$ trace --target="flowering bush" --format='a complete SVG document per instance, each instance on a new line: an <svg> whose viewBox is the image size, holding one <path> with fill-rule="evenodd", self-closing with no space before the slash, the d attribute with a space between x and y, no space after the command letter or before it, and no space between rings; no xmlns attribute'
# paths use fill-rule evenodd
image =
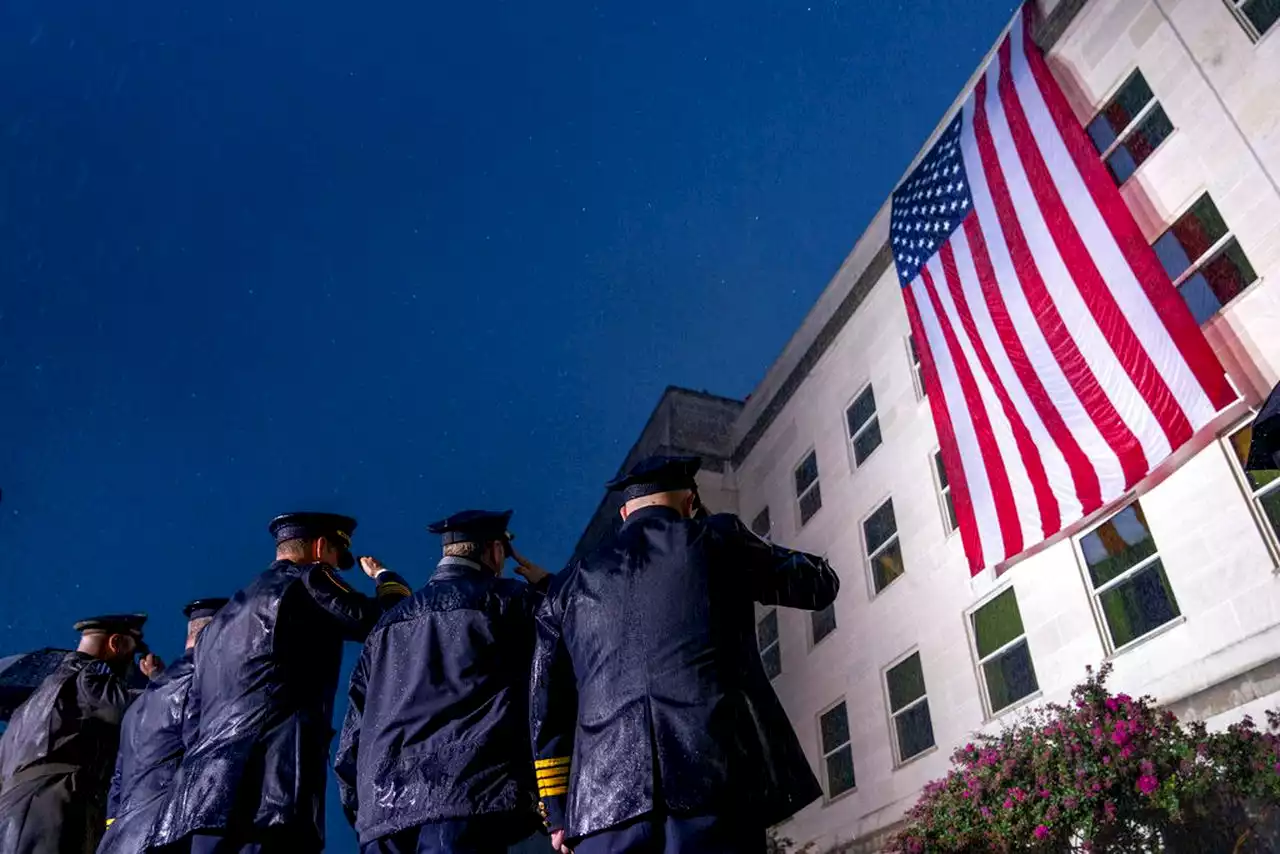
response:
<svg viewBox="0 0 1280 854"><path fill-rule="evenodd" d="M996 735L980 735L953 753L949 775L928 785L888 850L902 854L929 852L1050 851L1114 852L1189 851L1199 854L1276 850L1275 822L1280 808L1280 717L1269 711L1269 730L1263 733L1247 718L1222 733L1208 733L1203 723L1180 724L1171 713L1157 710L1151 697L1135 698L1106 691L1109 663L1072 690L1070 705L1048 704L1030 711Z"/></svg>

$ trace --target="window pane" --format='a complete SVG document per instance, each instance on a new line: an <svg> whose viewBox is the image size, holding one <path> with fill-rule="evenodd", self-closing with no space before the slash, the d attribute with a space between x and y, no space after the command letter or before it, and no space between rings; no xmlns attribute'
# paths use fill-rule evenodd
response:
<svg viewBox="0 0 1280 854"><path fill-rule="evenodd" d="M890 697L891 711L895 712L925 694L925 686L919 653L915 653L888 671L887 680Z"/></svg>
<svg viewBox="0 0 1280 854"><path fill-rule="evenodd" d="M882 438L877 419L873 418L871 422L853 442L855 461L859 465L881 444Z"/></svg>
<svg viewBox="0 0 1280 854"><path fill-rule="evenodd" d="M980 658L984 658L996 650L1022 635L1024 630L1014 589L1011 587L974 613L973 620L977 650Z"/></svg>
<svg viewBox="0 0 1280 854"><path fill-rule="evenodd" d="M811 613L813 640L815 644L822 640L836 629L836 619L834 609L834 603L826 608Z"/></svg>
<svg viewBox="0 0 1280 854"><path fill-rule="evenodd" d="M984 664L983 669L992 711L996 712L1033 693L1039 688L1027 642L1025 640Z"/></svg>
<svg viewBox="0 0 1280 854"><path fill-rule="evenodd" d="M1280 18L1280 0L1246 0L1243 6L1244 13L1259 33L1264 35Z"/></svg>
<svg viewBox="0 0 1280 854"><path fill-rule="evenodd" d="M1219 240L1226 235L1228 230L1224 221L1210 195L1204 193L1191 208L1177 220L1167 233L1180 245L1189 264L1198 260Z"/></svg>
<svg viewBox="0 0 1280 854"><path fill-rule="evenodd" d="M1088 132L1099 153L1105 151L1123 132L1132 122L1134 118L1154 96L1140 71L1134 74L1122 87L1115 97L1088 126Z"/></svg>
<svg viewBox="0 0 1280 854"><path fill-rule="evenodd" d="M1280 538L1280 489L1274 489L1257 499L1264 516L1275 534ZM1273 478L1280 477L1280 472L1269 472L1268 475Z"/></svg>
<svg viewBox="0 0 1280 854"><path fill-rule="evenodd" d="M854 769L851 748L846 746L826 758L826 766L828 785L828 797L833 798L855 787Z"/></svg>
<svg viewBox="0 0 1280 854"><path fill-rule="evenodd" d="M822 501L820 489L820 485L815 483L811 489L801 497L799 504L801 513L801 523L802 525L808 522L822 506Z"/></svg>
<svg viewBox="0 0 1280 854"><path fill-rule="evenodd" d="M856 399L846 412L849 435L851 436L876 414L875 402L872 387L869 387Z"/></svg>
<svg viewBox="0 0 1280 854"><path fill-rule="evenodd" d="M873 580L876 592L879 593L893 581L904 574L905 568L901 553L900 541L895 539L892 544L886 547L871 559L872 565Z"/></svg>
<svg viewBox="0 0 1280 854"><path fill-rule="evenodd" d="M896 524L893 508L892 498L878 508L864 523L864 533L868 554L872 553L889 539L897 533Z"/></svg>
<svg viewBox="0 0 1280 854"><path fill-rule="evenodd" d="M953 496L949 490L944 494L944 501L947 513L947 517L949 524L949 530L954 531L958 528L958 524Z"/></svg>
<svg viewBox="0 0 1280 854"><path fill-rule="evenodd" d="M1156 552L1156 545L1148 529L1139 502L1126 507L1081 540L1081 547L1095 588L1114 578Z"/></svg>
<svg viewBox="0 0 1280 854"><path fill-rule="evenodd" d="M1212 291L1221 305L1226 305L1258 277L1236 239L1232 238L1223 248L1221 252L1203 266L1200 271Z"/></svg>
<svg viewBox="0 0 1280 854"><path fill-rule="evenodd" d="M908 342L911 360L913 367L918 367L921 363L920 356L913 335L908 335Z"/></svg>
<svg viewBox="0 0 1280 854"><path fill-rule="evenodd" d="M944 489L949 486L949 482L946 471L941 452L940 451L934 454L934 461L940 487Z"/></svg>
<svg viewBox="0 0 1280 854"><path fill-rule="evenodd" d="M1136 575L1104 593L1100 598L1114 646L1118 648L1142 636L1179 616L1180 612L1161 563L1157 561Z"/></svg>
<svg viewBox="0 0 1280 854"><path fill-rule="evenodd" d="M762 652L761 657L764 671L767 677L771 680L777 677L781 672L781 656L779 644L775 644Z"/></svg>
<svg viewBox="0 0 1280 854"><path fill-rule="evenodd" d="M815 452L810 453L796 470L795 475L796 493L798 497L818 478L818 465Z"/></svg>
<svg viewBox="0 0 1280 854"><path fill-rule="evenodd" d="M935 745L928 702L925 701L895 717L895 724L898 740L900 758L903 762Z"/></svg>
<svg viewBox="0 0 1280 854"><path fill-rule="evenodd" d="M751 530L759 537L766 538L770 535L771 529L771 521L769 509L766 506L755 518L751 524Z"/></svg>
<svg viewBox="0 0 1280 854"><path fill-rule="evenodd" d="M757 628L758 645L761 650L778 641L778 619L776 610L772 610L758 621Z"/></svg>
<svg viewBox="0 0 1280 854"><path fill-rule="evenodd" d="M820 726L822 741L822 749L824 754L829 753L850 741L846 704L842 702L820 717Z"/></svg>
<svg viewBox="0 0 1280 854"><path fill-rule="evenodd" d="M1144 117L1140 125L1132 131L1107 159L1107 164L1117 185L1121 185L1131 177L1137 169L1173 131L1173 127L1162 107L1157 105Z"/></svg>

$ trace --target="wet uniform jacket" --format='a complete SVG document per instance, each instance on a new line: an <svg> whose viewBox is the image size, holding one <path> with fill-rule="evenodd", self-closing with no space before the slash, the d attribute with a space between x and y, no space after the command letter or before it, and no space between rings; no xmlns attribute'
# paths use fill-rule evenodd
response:
<svg viewBox="0 0 1280 854"><path fill-rule="evenodd" d="M687 521L671 508L656 506L632 512L615 536L558 576L537 616L538 636L531 687L531 725L542 808L549 827L564 827L572 840L648 813L739 816L763 828L784 819L822 793L788 719L765 674L758 650L753 602L818 610L834 601L840 581L825 559L769 545L728 514Z"/></svg>
<svg viewBox="0 0 1280 854"><path fill-rule="evenodd" d="M143 851L152 826L165 802L169 787L184 752L183 729L189 690L194 671L193 651L188 650L181 658L167 666L125 713L121 731L120 745L109 795L107 813L109 823L97 854L137 854Z"/></svg>
<svg viewBox="0 0 1280 854"><path fill-rule="evenodd" d="M285 831L298 851L323 845L324 800L334 701L344 641L362 642L384 609L410 593L401 578L387 571L379 577L377 602L353 590L327 565L277 561L219 611L203 631L196 649L196 668L188 699L189 710L184 728L185 755L172 784L170 797L157 822L152 844L169 844L206 829L247 839L264 831Z"/></svg>
<svg viewBox="0 0 1280 854"><path fill-rule="evenodd" d="M425 586L384 616L369 637L351 680L350 699L335 763L344 807L363 844L428 822L489 816L509 827L513 843L538 829L528 725L528 684L534 641L533 613L543 593L521 580L498 578L478 564L465 558L445 557Z"/></svg>
<svg viewBox="0 0 1280 854"><path fill-rule="evenodd" d="M16 712L0 741L0 853L11 854L87 854L94 851L105 827L108 789L124 714L133 696L125 680L98 659L80 652L71 652Z"/></svg>

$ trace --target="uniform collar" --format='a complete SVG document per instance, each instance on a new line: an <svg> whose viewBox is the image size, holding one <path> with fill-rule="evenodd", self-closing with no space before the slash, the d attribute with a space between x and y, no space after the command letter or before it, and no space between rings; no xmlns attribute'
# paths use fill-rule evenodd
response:
<svg viewBox="0 0 1280 854"><path fill-rule="evenodd" d="M623 527L627 527L633 523L650 519L665 519L669 521L678 521L684 518L680 512L673 508L663 505L651 505L639 509L631 513L623 522Z"/></svg>
<svg viewBox="0 0 1280 854"><path fill-rule="evenodd" d="M478 562L467 558L455 556L446 556L440 560L432 575L432 579L441 579L454 578L472 573L476 573L487 576L493 575L488 569Z"/></svg>

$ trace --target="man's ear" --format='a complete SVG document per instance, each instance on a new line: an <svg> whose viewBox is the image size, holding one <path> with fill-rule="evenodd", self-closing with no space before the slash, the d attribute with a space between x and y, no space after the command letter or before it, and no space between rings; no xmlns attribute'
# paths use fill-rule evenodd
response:
<svg viewBox="0 0 1280 854"><path fill-rule="evenodd" d="M310 543L310 551L307 558L308 562L319 562L324 554L329 548L329 541L324 537L320 537Z"/></svg>

